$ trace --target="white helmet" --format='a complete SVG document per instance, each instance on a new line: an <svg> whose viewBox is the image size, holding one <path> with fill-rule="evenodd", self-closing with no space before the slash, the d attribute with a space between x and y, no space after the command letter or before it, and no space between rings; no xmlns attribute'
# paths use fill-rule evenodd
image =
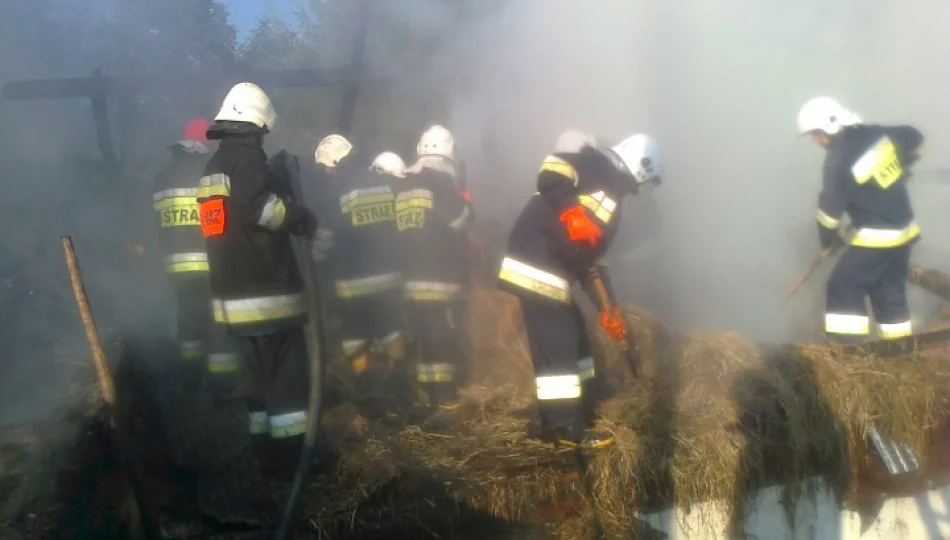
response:
<svg viewBox="0 0 950 540"><path fill-rule="evenodd" d="M555 145L555 152L562 153L576 153L586 146L592 147L596 147L596 139L593 135L573 129L569 129L560 134L557 139Z"/></svg>
<svg viewBox="0 0 950 540"><path fill-rule="evenodd" d="M335 167L351 152L353 145L344 136L337 134L331 134L320 141L314 154L315 162L330 167Z"/></svg>
<svg viewBox="0 0 950 540"><path fill-rule="evenodd" d="M214 121L230 121L251 123L269 132L274 128L277 116L269 97L260 87L255 84L247 82L242 82L232 87L226 96L219 111L215 117Z"/></svg>
<svg viewBox="0 0 950 540"><path fill-rule="evenodd" d="M417 156L440 156L454 161L454 138L449 130L440 125L433 125L424 132L421 137L417 146Z"/></svg>
<svg viewBox="0 0 950 540"><path fill-rule="evenodd" d="M658 145L655 140L644 134L634 134L615 145L610 149L620 160L635 179L637 184L642 184L647 182L660 183L662 175L662 161Z"/></svg>
<svg viewBox="0 0 950 540"><path fill-rule="evenodd" d="M797 122L799 134L803 135L813 131L821 131L829 135L835 135L844 127L862 123L859 116L845 108L834 99L822 96L811 99L802 106L798 114Z"/></svg>
<svg viewBox="0 0 950 540"><path fill-rule="evenodd" d="M387 151L379 154L372 163L369 169L381 174L386 174L401 178L405 178L405 170L406 166L402 158L396 153Z"/></svg>

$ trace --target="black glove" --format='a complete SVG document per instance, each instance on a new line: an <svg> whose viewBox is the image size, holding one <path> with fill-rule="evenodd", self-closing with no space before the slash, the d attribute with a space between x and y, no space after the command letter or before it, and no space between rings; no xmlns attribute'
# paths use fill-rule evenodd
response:
<svg viewBox="0 0 950 540"><path fill-rule="evenodd" d="M298 207L301 209L301 217L297 225L293 231L293 234L300 236L314 237L318 228L318 219L309 208L302 205Z"/></svg>
<svg viewBox="0 0 950 540"><path fill-rule="evenodd" d="M820 244L821 243L822 250L831 249L833 252L846 244L840 235L837 229L831 229L818 224Z"/></svg>

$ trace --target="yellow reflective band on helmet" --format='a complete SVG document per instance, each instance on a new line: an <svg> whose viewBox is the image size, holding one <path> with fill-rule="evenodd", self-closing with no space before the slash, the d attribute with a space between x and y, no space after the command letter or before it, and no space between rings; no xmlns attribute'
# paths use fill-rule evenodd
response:
<svg viewBox="0 0 950 540"><path fill-rule="evenodd" d="M571 303L570 285L567 280L509 257L504 257L498 279L519 287L563 303Z"/></svg>
<svg viewBox="0 0 950 540"><path fill-rule="evenodd" d="M831 229L836 229L840 223L840 219L835 218L826 213L819 208L817 212L817 220L819 224L826 228Z"/></svg>
<svg viewBox="0 0 950 540"><path fill-rule="evenodd" d="M214 174L205 176L200 179L198 189L196 193L196 198L201 199L216 197L230 197L230 179L227 175L219 173Z"/></svg>
<svg viewBox="0 0 950 540"><path fill-rule="evenodd" d="M854 246L873 248L888 248L901 246L916 238L920 233L919 225L915 222L911 222L907 227L900 229L882 229L862 228L857 230L851 238L850 244Z"/></svg>
<svg viewBox="0 0 950 540"><path fill-rule="evenodd" d="M417 381L421 383L439 383L452 382L454 379L454 365L443 363L437 363L435 364L416 364Z"/></svg>
<svg viewBox="0 0 950 540"><path fill-rule="evenodd" d="M455 299L460 293L462 288L460 284L454 283L433 282L419 281L407 281L404 287L404 297L409 300L418 301L449 301Z"/></svg>
<svg viewBox="0 0 950 540"><path fill-rule="evenodd" d="M581 381L579 376L575 374L567 375L545 376L536 377L536 396L539 401L559 400L570 399L577 399L581 397L582 393L580 385Z"/></svg>
<svg viewBox="0 0 950 540"><path fill-rule="evenodd" d="M884 339L894 339L912 335L912 322L908 320L898 323L878 324L878 334Z"/></svg>
<svg viewBox="0 0 950 540"><path fill-rule="evenodd" d="M211 353L207 355L207 370L211 373L221 374L234 372L238 370L237 354L233 353Z"/></svg>
<svg viewBox="0 0 950 540"><path fill-rule="evenodd" d="M272 438L283 438L297 436L306 433L307 411L298 411L277 415L271 415L269 419L270 429L270 434Z"/></svg>
<svg viewBox="0 0 950 540"><path fill-rule="evenodd" d="M348 280L337 280L335 283L336 293L339 298L351 298L364 296L395 289L399 285L400 274L397 272L377 275Z"/></svg>
<svg viewBox="0 0 950 540"><path fill-rule="evenodd" d="M286 216L286 207L284 202L281 198L274 194L270 194L261 210L261 214L258 220L258 225L272 231L278 230L283 223Z"/></svg>
<svg viewBox="0 0 950 540"><path fill-rule="evenodd" d="M306 304L303 294L298 293L294 294L227 300L212 299L212 305L215 322L229 324L239 324L272 321L298 316L306 314Z"/></svg>
<svg viewBox="0 0 950 540"><path fill-rule="evenodd" d="M826 313L825 318L825 332L833 334L848 335L869 335L869 316L850 314Z"/></svg>
<svg viewBox="0 0 950 540"><path fill-rule="evenodd" d="M578 181L578 175L575 168L568 162L554 155L548 155L542 163L539 173L550 172L563 176L571 180L574 185L577 185Z"/></svg>
<svg viewBox="0 0 950 540"><path fill-rule="evenodd" d="M607 196L602 190L591 194L583 194L579 196L579 202L593 213L595 217L605 224L609 222L617 205L615 201Z"/></svg>
<svg viewBox="0 0 950 540"><path fill-rule="evenodd" d="M186 272L209 272L209 267L207 259L207 254L203 252L196 252L194 253L181 253L171 255L165 258L164 263L166 272L174 274Z"/></svg>
<svg viewBox="0 0 950 540"><path fill-rule="evenodd" d="M249 412L249 433L257 435L270 433L270 425L267 413L262 411Z"/></svg>

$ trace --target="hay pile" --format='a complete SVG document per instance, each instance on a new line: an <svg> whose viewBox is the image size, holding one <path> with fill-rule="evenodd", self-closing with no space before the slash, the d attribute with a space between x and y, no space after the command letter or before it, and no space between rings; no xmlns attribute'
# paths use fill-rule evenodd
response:
<svg viewBox="0 0 950 540"><path fill-rule="evenodd" d="M436 433L414 425L370 423L348 408L331 411L326 431L343 458L331 470L316 478L308 505L312 525L323 532L360 530L382 520L424 521L434 514L445 520L463 512L480 511L515 522L539 524L531 537L586 538L599 526L608 538L628 537L640 526L631 508L649 509L714 500L738 528L748 495L762 486L785 485L788 501L802 496L799 480L821 474L844 496L855 489L857 475L873 466L862 435L871 423L925 455L929 431L940 421L950 390L950 359L933 355L884 360L849 356L833 348L815 346L763 349L733 334L697 334L674 340L662 334L659 324L645 313L632 309L630 319L648 377L635 383L628 378L602 406L601 426L615 433L617 444L580 464L574 451L559 451L525 437L525 407L531 405L531 372L515 303L503 294L482 289L475 296L473 323L478 343L493 343L491 350L478 350L475 383L465 390L463 407L450 430ZM615 346L599 351L600 367L611 381L624 380L626 365Z"/></svg>

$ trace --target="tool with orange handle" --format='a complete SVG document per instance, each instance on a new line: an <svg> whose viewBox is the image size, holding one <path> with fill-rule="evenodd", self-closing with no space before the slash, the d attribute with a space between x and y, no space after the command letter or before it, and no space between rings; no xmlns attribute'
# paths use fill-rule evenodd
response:
<svg viewBox="0 0 950 540"><path fill-rule="evenodd" d="M604 282L599 269L596 265L592 265L589 269L589 276L602 306L602 313L607 314L616 314L621 312L611 297ZM622 350L627 361L632 375L637 378L640 375L639 364L636 353L630 345L629 338L630 335L622 315L619 319L622 326L618 328L616 333L611 331L612 337L619 338Z"/></svg>

